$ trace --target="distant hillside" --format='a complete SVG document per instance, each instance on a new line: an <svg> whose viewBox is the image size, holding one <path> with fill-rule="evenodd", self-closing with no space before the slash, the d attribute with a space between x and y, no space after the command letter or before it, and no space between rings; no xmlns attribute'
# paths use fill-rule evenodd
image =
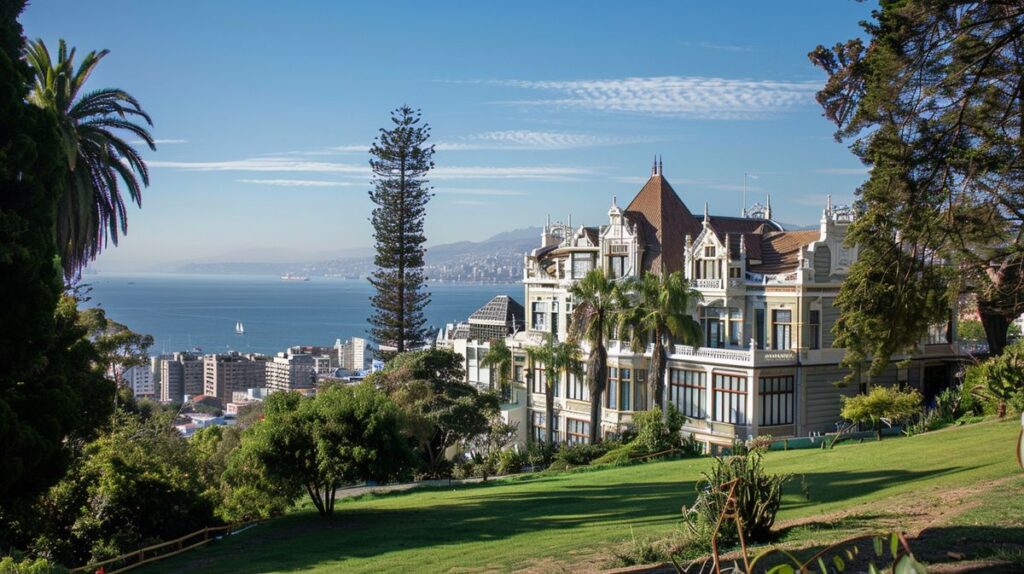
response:
<svg viewBox="0 0 1024 574"><path fill-rule="evenodd" d="M451 281L507 281L517 279L521 273L522 255L539 245L541 230L540 226L502 232L481 241L465 241L429 246L426 255L427 274L432 280ZM335 256L318 260L287 263L271 262L194 262L179 267L176 271L181 273L204 274L277 275L290 272L314 276L337 276L356 277L365 276L373 270L373 248L355 248L338 251Z"/></svg>

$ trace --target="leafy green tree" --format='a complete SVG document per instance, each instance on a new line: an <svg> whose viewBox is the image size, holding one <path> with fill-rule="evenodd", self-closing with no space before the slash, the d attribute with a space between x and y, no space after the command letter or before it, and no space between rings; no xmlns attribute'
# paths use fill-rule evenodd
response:
<svg viewBox="0 0 1024 574"><path fill-rule="evenodd" d="M614 318L618 308L616 303L621 299L617 294L617 284L600 269L594 269L572 287L570 292L573 298L574 306L569 326L569 342L586 342L590 349L586 364L586 375L591 399L590 428L590 441L593 445L600 441L601 415L602 396L607 386L607 351L605 344L614 325Z"/></svg>
<svg viewBox="0 0 1024 574"><path fill-rule="evenodd" d="M541 346L527 348L527 354L532 364L543 364L546 368L545 393L546 437L547 444L554 444L554 389L560 382L562 375L580 377L584 376L580 360L580 353L578 345L568 342L555 342L553 334L545 334L545 341Z"/></svg>
<svg viewBox="0 0 1024 574"><path fill-rule="evenodd" d="M371 375L366 382L383 390L403 412L405 421L404 428L413 443L420 458L422 471L431 476L441 476L446 472L448 461L444 454L447 449L489 431L491 420L499 413L499 399L495 393L482 393L466 382L461 356L449 350L432 349L400 354L391 360L383 371Z"/></svg>
<svg viewBox="0 0 1024 574"><path fill-rule="evenodd" d="M1024 141L1021 137L1024 103L1020 80L1024 72L1024 52L1020 48L1024 11L1019 3L966 1L885 0L863 27L870 44L856 38L831 48L818 45L809 58L830 76L818 96L826 117L837 125L836 139L852 141L851 149L870 169L869 179L858 189L860 214L849 230L848 243L858 245L859 255L836 300L842 314L836 325L837 345L848 349L847 364L859 363L870 356L873 375L883 371L891 356L915 347L931 324L946 321L953 302L961 290L974 292L991 351L999 355L1006 343L1008 323L1024 311L1024 242L1021 214L1024 210Z"/></svg>
<svg viewBox="0 0 1024 574"><path fill-rule="evenodd" d="M513 367L513 359L511 351L503 339L491 339L487 352L481 360L481 364L486 367L493 368L496 372L499 386L503 397L511 386Z"/></svg>
<svg viewBox="0 0 1024 574"><path fill-rule="evenodd" d="M244 432L240 448L231 455L231 473L240 473L236 483L251 485L244 493L260 496L256 486L279 483L270 493L295 501L304 489L322 516L329 517L334 513L336 492L341 486L371 480L386 481L398 478L408 471L411 461L409 449L401 430L401 414L383 393L364 383L359 385L331 385L321 389L314 398L304 398L292 393L277 393L268 397L265 419Z"/></svg>
<svg viewBox="0 0 1024 574"><path fill-rule="evenodd" d="M674 342L687 345L699 346L702 340L701 326L690 314L691 310L701 298L701 294L690 286L689 282L678 271L670 274L645 273L641 278L630 280L620 287L620 296L616 324L618 332L627 337L634 351L643 352L649 342L654 342L650 367L647 374L647 408L663 408L665 377L670 344Z"/></svg>
<svg viewBox="0 0 1024 574"><path fill-rule="evenodd" d="M390 348L399 354L406 351L410 345L419 345L425 338L425 318L422 312L430 300L423 271L426 239L423 228L427 204L432 195L426 176L433 167L434 145L428 145L431 130L427 124L420 125L420 112L403 105L392 113L392 130L382 129L370 150L374 189L368 194L375 205L371 218L376 243L375 270L369 279L377 293L371 298L373 313L370 319L372 335L382 349ZM388 358L393 352L381 350L382 357Z"/></svg>
<svg viewBox="0 0 1024 574"><path fill-rule="evenodd" d="M55 62L42 39L29 43L24 55L33 72L32 90L29 99L32 103L55 114L64 152L66 185L57 205L56 238L66 277L73 277L109 243L116 245L119 235L127 232L126 206L122 193L122 185L134 203L141 205L141 188L149 184L148 169L138 151L117 133L123 131L144 141L151 150L157 149L149 130L135 121L140 119L151 126L152 120L134 97L120 89L103 89L82 93L85 83L108 51L89 52L75 69L75 48L69 49L61 38Z"/></svg>
<svg viewBox="0 0 1024 574"><path fill-rule="evenodd" d="M1007 347L1002 355L991 358L982 364L984 376L987 380L987 389L997 401L997 409L996 414L1001 418L1005 418L1007 411L1007 401L1020 394L1024 393L1024 343L1018 342Z"/></svg>
<svg viewBox="0 0 1024 574"><path fill-rule="evenodd" d="M39 511L46 517L46 526L33 548L38 553L54 557L64 563L85 563L118 555L148 544L179 537L213 523L214 501L205 494L206 487L187 442L171 425L168 414L145 420L120 412L111 430L85 446L81 455L64 478L45 495Z"/></svg>
<svg viewBox="0 0 1024 574"><path fill-rule="evenodd" d="M877 439L882 440L881 430L883 419L893 422L904 421L919 413L921 409L922 398L919 392L914 389L902 390L896 387L874 386L869 393L848 397L842 397L842 406L841 417L854 422L869 423L876 432Z"/></svg>
<svg viewBox="0 0 1024 574"><path fill-rule="evenodd" d="M633 425L635 436L631 443L642 453L656 453L679 447L682 441L681 430L687 418L678 411L674 404L670 403L664 416L660 408L654 408L636 413L633 418Z"/></svg>
<svg viewBox="0 0 1024 574"><path fill-rule="evenodd" d="M151 335L136 333L125 325L109 319L102 308L91 308L82 311L80 321L87 330L87 335L100 355L102 363L116 385L124 385L124 373L131 367L148 365L149 359L148 351L154 340Z"/></svg>

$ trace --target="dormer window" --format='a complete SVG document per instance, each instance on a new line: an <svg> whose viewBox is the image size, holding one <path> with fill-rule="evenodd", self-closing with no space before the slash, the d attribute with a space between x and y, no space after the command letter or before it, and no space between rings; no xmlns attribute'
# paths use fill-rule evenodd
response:
<svg viewBox="0 0 1024 574"><path fill-rule="evenodd" d="M704 258L714 258L716 255L716 250L715 246L705 246L704 253Z"/></svg>

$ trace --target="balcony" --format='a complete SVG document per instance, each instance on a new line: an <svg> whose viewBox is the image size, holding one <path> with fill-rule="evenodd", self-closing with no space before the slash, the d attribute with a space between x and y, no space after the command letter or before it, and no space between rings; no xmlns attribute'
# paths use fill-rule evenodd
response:
<svg viewBox="0 0 1024 574"><path fill-rule="evenodd" d="M674 345L670 351L668 359L673 360L683 360L716 363L734 366L747 367L778 366L796 363L797 359L797 352L790 350L763 350L751 348L729 348L695 347L684 345ZM627 342L615 340L609 340L606 347L609 357L634 355L634 353ZM643 351L642 356L650 357L654 346L650 344ZM589 347L584 346L584 353L589 352Z"/></svg>
<svg viewBox="0 0 1024 574"><path fill-rule="evenodd" d="M723 280L719 278L715 279L697 279L693 280L693 287L699 290L719 290L723 289Z"/></svg>

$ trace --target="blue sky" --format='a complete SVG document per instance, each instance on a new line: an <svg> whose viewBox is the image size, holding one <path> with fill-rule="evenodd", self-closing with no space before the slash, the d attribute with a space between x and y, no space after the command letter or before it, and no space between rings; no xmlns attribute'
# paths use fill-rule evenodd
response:
<svg viewBox="0 0 1024 574"><path fill-rule="evenodd" d="M665 175L695 213L708 201L712 213L738 214L746 172L750 203L771 191L775 219L798 224L816 224L827 195L847 203L866 174L844 144L835 143L813 95L825 78L805 57L819 42L830 45L858 34L857 22L868 17L872 4L848 0L765 2L279 2L171 2L34 0L21 17L26 35L54 45L61 36L82 51L104 48L111 50L89 82L93 88L118 86L136 96L154 119L159 151L148 154L152 181L141 208L129 211L129 234L96 262L100 270L153 268L186 261L315 259L344 249L370 245L367 149L392 109L404 103L421 108L437 143L435 189L426 224L429 243L482 239L496 232L542 224L547 214L561 221L571 212L574 223L603 224L613 194L625 204L646 178L654 153L663 155Z"/></svg>

